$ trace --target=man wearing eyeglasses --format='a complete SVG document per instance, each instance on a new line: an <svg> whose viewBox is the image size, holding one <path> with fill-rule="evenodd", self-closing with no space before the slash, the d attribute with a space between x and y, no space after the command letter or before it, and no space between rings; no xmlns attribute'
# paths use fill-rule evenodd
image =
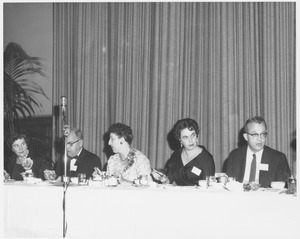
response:
<svg viewBox="0 0 300 239"><path fill-rule="evenodd" d="M64 132L66 136L65 141L67 156L67 177L77 177L80 172L86 174L86 178L88 179L91 177L95 167L99 168L101 171L101 163L100 158L96 155L86 150L83 146L83 137L82 132L78 129L72 128L74 129L68 129ZM56 176L63 176L64 172L64 160L58 160L56 170Z"/></svg>
<svg viewBox="0 0 300 239"><path fill-rule="evenodd" d="M231 152L228 157L225 170L224 170L228 177L234 177L237 181L246 183L251 182L258 182L261 187L270 187L272 181L287 181L291 174L286 155L267 146L265 144L268 133L267 132L267 125L265 121L262 117L256 116L247 120L244 126L244 131L243 136L247 142L247 145L236 149Z"/></svg>

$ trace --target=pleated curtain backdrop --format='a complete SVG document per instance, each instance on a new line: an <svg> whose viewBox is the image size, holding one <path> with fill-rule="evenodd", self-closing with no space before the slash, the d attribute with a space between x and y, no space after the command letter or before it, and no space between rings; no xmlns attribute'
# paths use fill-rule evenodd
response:
<svg viewBox="0 0 300 239"><path fill-rule="evenodd" d="M59 105L61 96L67 96L67 117L69 125L82 129L84 136L84 147L100 156L103 164L108 160L106 153L107 143L104 136L111 123L122 122L132 127L134 134L133 146L146 154L150 160L152 168L162 168L172 153L172 145L168 139L172 127L178 119L189 117L196 120L200 127L199 143L206 147L214 157L217 172L221 171L223 163L230 151L238 146L239 133L245 121L255 115L264 116L268 125L268 134L267 145L283 152L287 155L291 168L295 174L295 151L290 145L295 136L296 126L295 31L295 2L257 2L227 3L208 2L174 3L120 3L53 3L54 20L53 105Z"/></svg>

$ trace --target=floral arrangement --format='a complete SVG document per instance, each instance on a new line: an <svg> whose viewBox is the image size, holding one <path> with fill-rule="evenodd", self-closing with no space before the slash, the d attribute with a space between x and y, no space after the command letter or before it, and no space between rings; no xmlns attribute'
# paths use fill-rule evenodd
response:
<svg viewBox="0 0 300 239"><path fill-rule="evenodd" d="M254 191L258 190L260 186L259 182L255 181L257 182L249 182L243 183L244 192L245 191Z"/></svg>

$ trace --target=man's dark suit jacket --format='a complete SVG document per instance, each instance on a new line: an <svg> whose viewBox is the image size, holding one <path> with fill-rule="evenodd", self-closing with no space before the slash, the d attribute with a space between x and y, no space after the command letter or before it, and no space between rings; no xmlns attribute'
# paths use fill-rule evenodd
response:
<svg viewBox="0 0 300 239"><path fill-rule="evenodd" d="M259 170L259 182L262 187L270 187L271 181L287 181L291 174L291 172L287 160L286 155L267 146L265 146L262 156L261 163L268 165L268 171ZM248 145L241 147L234 150L230 153L226 163L226 167L224 171L228 177L235 177L237 181L242 182L244 177L246 163L246 159L247 149Z"/></svg>
<svg viewBox="0 0 300 239"><path fill-rule="evenodd" d="M79 172L80 173L85 173L88 179L91 177L94 170L94 167L98 167L102 171L100 158L96 155L90 152L83 148L81 152L76 161L75 166L77 166L77 167L76 171L70 171L70 162L71 158L68 157L67 164L67 176L70 177L77 177ZM57 162L56 168L56 172L57 176L63 176L64 174L64 160L62 159Z"/></svg>

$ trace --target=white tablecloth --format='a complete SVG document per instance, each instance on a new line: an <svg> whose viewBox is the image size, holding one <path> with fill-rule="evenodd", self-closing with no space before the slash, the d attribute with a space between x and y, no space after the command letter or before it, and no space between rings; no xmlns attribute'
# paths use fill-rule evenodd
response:
<svg viewBox="0 0 300 239"><path fill-rule="evenodd" d="M76 236L89 238L94 237L109 239L126 238L207 238L252 238L273 238L299 238L299 226L300 220L299 201L296 197L269 192L248 192L234 193L224 190L201 190L194 187L176 187L149 189L151 188L136 188L130 187L105 188L73 187L68 188L68 203L67 207L68 223L67 237L72 238Z"/></svg>
<svg viewBox="0 0 300 239"><path fill-rule="evenodd" d="M4 237L62 237L63 233L63 206L63 188L55 186L37 185L29 184L21 182L15 182L13 183L6 183L3 188L4 206L3 212L4 218Z"/></svg>
<svg viewBox="0 0 300 239"><path fill-rule="evenodd" d="M150 238L210 238L251 239L255 238L274 239L278 238L299 239L300 232L299 228L300 222L300 205L298 197L272 192L231 192L224 190L198 189L194 187L138 188L131 186L105 187L69 186L67 190L66 205L67 232L65 237L72 238L98 238L111 239L128 238L132 239L139 238L145 239ZM12 185L4 185L4 202L5 206L4 215L5 236L32 236L62 237L63 226L62 221L62 204L63 188L52 186L24 186ZM44 216L49 213L49 217Z"/></svg>

